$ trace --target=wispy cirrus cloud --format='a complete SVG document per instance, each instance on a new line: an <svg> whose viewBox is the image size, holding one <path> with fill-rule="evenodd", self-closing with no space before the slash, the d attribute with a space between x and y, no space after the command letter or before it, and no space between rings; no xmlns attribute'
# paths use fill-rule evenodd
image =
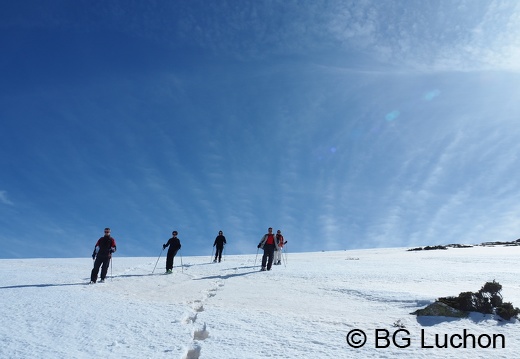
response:
<svg viewBox="0 0 520 359"><path fill-rule="evenodd" d="M66 14L47 4L27 14L23 21L14 16L5 19L4 28L15 25L28 27L45 26L56 28L73 25L82 31L86 29L113 29L157 43L174 47L185 46L194 47L210 53L243 60L264 59L283 54L299 55L316 53L334 58L346 50L349 63L365 64L367 59L409 70L426 71L465 71L494 69L520 71L520 3L512 1L487 1L483 2L465 1L449 2L427 1L413 2L349 1L341 0L304 2L280 0L267 2L243 2L237 7L234 1L211 3L203 1L151 3L138 3L114 2L86 8L85 12L72 24Z"/></svg>
<svg viewBox="0 0 520 359"><path fill-rule="evenodd" d="M397 68L421 71L447 71L500 70L520 71L520 4L515 2L493 1L479 3L463 2L417 2L413 3L391 2L382 3L378 2L343 2L331 3L324 21L314 26L328 29L329 39L334 38L340 44L339 48L363 50L368 56L379 62L393 64Z"/></svg>
<svg viewBox="0 0 520 359"><path fill-rule="evenodd" d="M7 191L0 191L0 203L2 203L8 205L14 205L14 203L10 200L9 199L7 195Z"/></svg>

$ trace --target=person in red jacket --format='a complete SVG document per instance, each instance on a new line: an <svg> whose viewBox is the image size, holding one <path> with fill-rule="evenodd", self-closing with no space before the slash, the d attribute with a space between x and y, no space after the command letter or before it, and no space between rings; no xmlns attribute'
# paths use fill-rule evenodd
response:
<svg viewBox="0 0 520 359"><path fill-rule="evenodd" d="M262 266L261 271L270 270L272 266L274 258L274 252L278 247L275 238L274 234L272 232L272 227L268 228L268 233L263 236L260 242L256 248L263 248L264 252L262 259Z"/></svg>
<svg viewBox="0 0 520 359"><path fill-rule="evenodd" d="M111 232L110 228L105 228L104 232L104 236L98 239L96 243L92 257L94 261L94 266L91 272L91 284L96 283L100 267L102 266L101 273L101 278L100 282L104 282L108 269L110 262L111 256L116 250L116 244L115 239L111 237L110 232Z"/></svg>

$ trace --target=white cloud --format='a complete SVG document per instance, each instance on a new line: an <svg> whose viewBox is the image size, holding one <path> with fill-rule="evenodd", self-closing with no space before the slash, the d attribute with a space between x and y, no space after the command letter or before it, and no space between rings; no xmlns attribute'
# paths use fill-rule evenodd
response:
<svg viewBox="0 0 520 359"><path fill-rule="evenodd" d="M514 2L493 2L477 3L472 2L467 5L452 2L438 3L417 2L404 4L399 2L383 3L379 2L371 3L335 4L322 25L328 28L329 40L336 39L347 51L360 50L377 60L411 69L426 71L452 71L499 70L520 71L520 3Z"/></svg>
<svg viewBox="0 0 520 359"><path fill-rule="evenodd" d="M9 205L13 205L13 202L9 200L7 196L7 192L5 191L0 191L0 203L1 203Z"/></svg>

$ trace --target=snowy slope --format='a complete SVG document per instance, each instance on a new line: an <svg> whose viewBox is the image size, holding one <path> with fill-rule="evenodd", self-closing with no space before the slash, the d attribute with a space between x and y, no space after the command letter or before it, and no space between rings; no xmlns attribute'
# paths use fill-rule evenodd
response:
<svg viewBox="0 0 520 359"><path fill-rule="evenodd" d="M409 314L443 296L457 295L464 291L477 291L485 282L495 280L502 284L504 300L520 306L519 263L520 247L475 247L442 251L407 252L404 248L288 254L286 265L276 266L269 272L259 272L260 253L255 263L255 255L228 256L219 264L210 263L210 257L183 257L183 268L176 257L174 275L163 275L165 257L161 258L155 274L151 274L157 258L113 258L112 277L102 284L88 285L92 259L48 259L0 260L0 311L2 322L0 329L0 358L266 358L486 358L514 358L520 350L520 324L515 320L506 322L476 313L467 319L419 318ZM361 349L349 347L346 337L356 329L364 331L368 340ZM478 342L474 349L471 341L466 341L466 348L454 348L462 343L457 335L472 334ZM482 349L487 338L505 338L505 343L497 341L497 348ZM455 338L448 348L436 348L436 337L443 343L446 336ZM396 335L396 342L392 344L392 334L397 330L396 323L406 327ZM362 337L357 334L351 338L358 343ZM388 341L382 338L387 331L390 335Z"/></svg>

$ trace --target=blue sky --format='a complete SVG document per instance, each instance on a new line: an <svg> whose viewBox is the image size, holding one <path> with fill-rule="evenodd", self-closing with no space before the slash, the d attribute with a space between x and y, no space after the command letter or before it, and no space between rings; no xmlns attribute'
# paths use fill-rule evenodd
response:
<svg viewBox="0 0 520 359"><path fill-rule="evenodd" d="M256 244L269 226L283 231L291 252L513 240L520 237L520 160L520 3L513 1L60 1L4 1L0 6L0 121L0 222L1 258L89 256L105 225L111 227L121 256L157 256L173 229L178 230L185 255L209 255L218 230L223 230L228 240L227 254L256 253Z"/></svg>

